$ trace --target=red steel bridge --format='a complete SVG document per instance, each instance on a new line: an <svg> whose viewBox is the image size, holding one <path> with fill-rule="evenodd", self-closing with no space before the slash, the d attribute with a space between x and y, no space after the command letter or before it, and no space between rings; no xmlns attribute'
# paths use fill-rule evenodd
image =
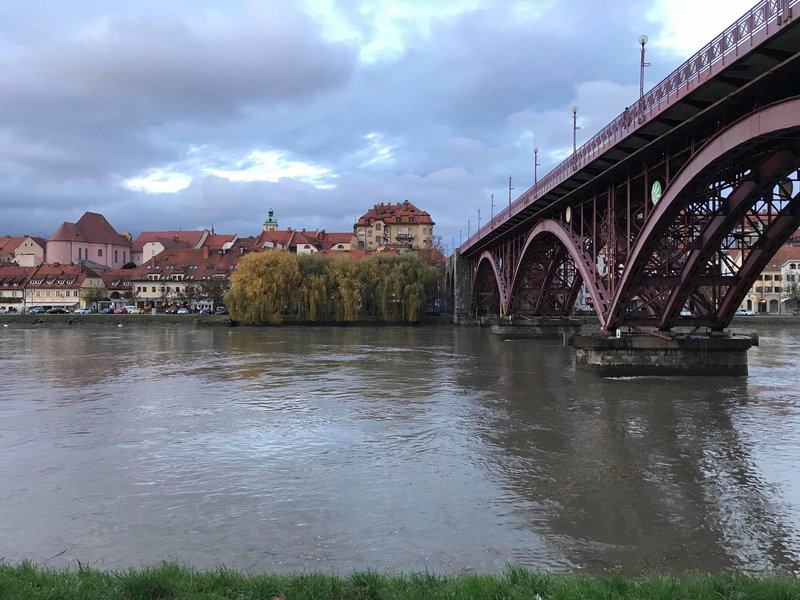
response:
<svg viewBox="0 0 800 600"><path fill-rule="evenodd" d="M734 23L481 228L460 247L458 260L467 259L471 276L471 313L500 316L569 315L584 284L605 332L624 325L651 326L665 331L676 325L694 325L720 330L727 326L760 272L800 224L800 0L763 0Z"/></svg>

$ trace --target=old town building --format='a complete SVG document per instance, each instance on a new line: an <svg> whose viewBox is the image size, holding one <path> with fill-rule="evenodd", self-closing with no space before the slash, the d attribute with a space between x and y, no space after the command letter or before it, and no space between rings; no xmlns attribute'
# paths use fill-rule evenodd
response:
<svg viewBox="0 0 800 600"><path fill-rule="evenodd" d="M378 249L386 246L404 248L414 250L426 249L433 247L433 228L435 224L428 213L419 209L407 200L399 203L377 204L358 219L354 226L352 247L369 251Z"/></svg>

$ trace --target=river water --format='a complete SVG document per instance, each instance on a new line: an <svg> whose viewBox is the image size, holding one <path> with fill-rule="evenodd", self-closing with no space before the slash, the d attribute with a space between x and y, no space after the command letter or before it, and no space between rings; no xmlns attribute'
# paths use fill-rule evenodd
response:
<svg viewBox="0 0 800 600"><path fill-rule="evenodd" d="M760 326L761 346L750 351L750 376L736 379L690 377L605 379L575 371L572 351L555 341L505 342L478 328L142 328L24 329L11 327L0 329L0 560L29 559L55 567L81 563L113 569L175 559L202 569L222 564L249 571L323 570L343 573L368 568L391 572L429 570L439 573L503 570L508 563L555 571L648 573L696 570L800 573L800 330Z"/></svg>

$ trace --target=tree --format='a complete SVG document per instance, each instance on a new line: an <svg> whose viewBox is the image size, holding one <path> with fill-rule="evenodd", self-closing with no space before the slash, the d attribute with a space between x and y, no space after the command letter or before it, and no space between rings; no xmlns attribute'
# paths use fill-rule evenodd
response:
<svg viewBox="0 0 800 600"><path fill-rule="evenodd" d="M120 268L127 270L131 269L135 269L137 265L133 262L127 262Z"/></svg>
<svg viewBox="0 0 800 600"><path fill-rule="evenodd" d="M97 303L106 299L107 297L105 288L97 287L92 287L84 290L81 295L81 298L86 306L90 305L96 312L97 308Z"/></svg>
<svg viewBox="0 0 800 600"><path fill-rule="evenodd" d="M298 261L296 256L280 250L269 250L262 252L252 252L242 258L231 280L231 287L225 295L225 302L233 319L249 323L264 323L279 324L282 320L284 311L292 311L295 307L295 293L301 282Z"/></svg>
<svg viewBox="0 0 800 600"><path fill-rule="evenodd" d="M186 306L191 308L195 302L199 299L199 290L195 284L186 284L181 291L176 294L176 297Z"/></svg>
<svg viewBox="0 0 800 600"><path fill-rule="evenodd" d="M211 279L203 280L198 284L200 298L210 300L214 306L220 305L224 303L224 295L229 287L228 281L224 279L212 278Z"/></svg>

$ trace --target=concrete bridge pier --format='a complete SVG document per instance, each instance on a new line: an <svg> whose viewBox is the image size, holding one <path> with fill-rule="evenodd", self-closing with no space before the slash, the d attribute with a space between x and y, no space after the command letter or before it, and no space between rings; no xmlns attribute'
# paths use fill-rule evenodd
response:
<svg viewBox="0 0 800 600"><path fill-rule="evenodd" d="M720 332L698 332L681 334L672 332L644 332L626 333L619 330L614 337L600 334L575 336L572 341L576 354L576 368L611 377L649 375L694 375L747 376L747 350L758 343L757 337Z"/></svg>
<svg viewBox="0 0 800 600"><path fill-rule="evenodd" d="M448 259L448 274L452 282L452 290L453 322L457 324L473 323L470 313L470 309L472 302L472 277L471 264L470 260L462 257L460 251L456 250Z"/></svg>
<svg viewBox="0 0 800 600"><path fill-rule="evenodd" d="M506 339L570 339L578 333L583 323L580 318L560 317L549 316L551 317L536 317L528 319L524 319L517 317L504 320L491 326L491 333Z"/></svg>

